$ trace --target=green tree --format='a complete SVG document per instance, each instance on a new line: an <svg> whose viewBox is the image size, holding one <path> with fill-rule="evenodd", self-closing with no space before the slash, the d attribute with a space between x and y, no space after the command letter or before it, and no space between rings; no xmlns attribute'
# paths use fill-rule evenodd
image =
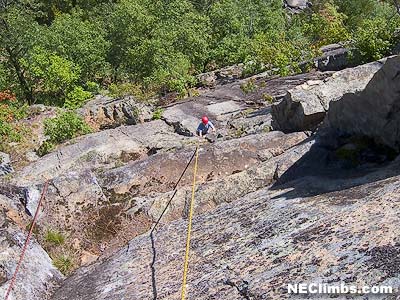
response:
<svg viewBox="0 0 400 300"><path fill-rule="evenodd" d="M344 23L347 18L345 14L338 12L337 8L331 0L322 4L318 12L313 13L310 15L306 15L302 26L304 31L304 34L309 37L312 42L318 47L332 43L345 42L350 39L350 35Z"/></svg>
<svg viewBox="0 0 400 300"><path fill-rule="evenodd" d="M106 32L101 23L96 21L83 20L81 10L70 14L63 14L56 18L53 23L49 28L49 33L46 40L46 48L79 66L81 70L81 81L84 82L104 77L108 73L109 65L106 60L106 56L109 50L110 44L106 39Z"/></svg>
<svg viewBox="0 0 400 300"><path fill-rule="evenodd" d="M21 64L25 71L25 77L29 84L33 92L37 97L41 97L45 102L54 101L55 98L62 102L68 92L71 91L80 77L80 68L70 61L54 53L40 47L35 47L29 51L26 57L21 59Z"/></svg>
<svg viewBox="0 0 400 300"><path fill-rule="evenodd" d="M355 32L354 35L353 45L356 58L361 63L379 59L389 54L396 42L398 42L396 31L400 23L398 18L390 20L388 20L382 17L378 17L371 19L367 19L361 23Z"/></svg>
<svg viewBox="0 0 400 300"><path fill-rule="evenodd" d="M40 35L41 31L39 26L32 17L23 10L20 10L18 6L9 4L9 6L3 8L0 12L0 54L3 58L0 63L9 84L9 88L11 89L17 94L18 98L25 98L30 104L34 102L33 90L25 76L25 73L21 61L26 55L29 49L32 49L41 39Z"/></svg>
<svg viewBox="0 0 400 300"><path fill-rule="evenodd" d="M215 67L219 67L230 64L237 63L252 59L253 55L250 46L254 36L270 31L280 32L285 31L286 22L284 12L281 7L282 5L281 1L275 0L264 1L256 0L237 1L235 0L222 0L214 3L211 8L209 14L212 25L212 41L211 46L212 50L210 60L214 60L216 63Z"/></svg>

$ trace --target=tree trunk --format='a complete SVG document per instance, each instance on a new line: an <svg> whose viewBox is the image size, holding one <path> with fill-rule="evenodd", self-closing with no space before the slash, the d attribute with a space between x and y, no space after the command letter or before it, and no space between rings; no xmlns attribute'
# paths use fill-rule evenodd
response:
<svg viewBox="0 0 400 300"><path fill-rule="evenodd" d="M13 51L10 47L6 47L6 50L8 54L9 58L9 60L11 64L15 70L19 83L23 91L25 97L29 105L35 104L34 103L34 99L32 89L30 88L28 83L23 73L23 71L19 63L17 58L13 55Z"/></svg>

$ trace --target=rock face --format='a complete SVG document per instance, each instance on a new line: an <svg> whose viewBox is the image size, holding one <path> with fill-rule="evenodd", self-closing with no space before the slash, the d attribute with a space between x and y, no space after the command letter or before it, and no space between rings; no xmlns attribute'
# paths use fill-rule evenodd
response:
<svg viewBox="0 0 400 300"><path fill-rule="evenodd" d="M361 177L336 179L311 176L303 176L273 189L265 188L250 194L232 203L221 205L213 211L197 216L194 220L188 282L188 296L193 299L295 299L299 296L287 293L287 283L345 283L349 285L389 285L395 288L400 287L400 270L393 262L399 260L399 226L398 211L400 202L398 182L399 176L392 177L400 162L394 162L391 166ZM55 293L54 300L149 299L177 299L180 293L187 222L180 219L157 230L153 242L147 234L132 240L127 248L121 250L108 260L83 268L67 280L61 289ZM327 295L314 295L315 299L326 299ZM396 299L389 295L382 295L382 299Z"/></svg>
<svg viewBox="0 0 400 300"><path fill-rule="evenodd" d="M207 115L217 127L218 133L227 138L236 138L247 134L260 133L269 131L271 123L270 113L271 105L275 100L284 96L289 88L294 87L309 80L322 80L329 77L331 73L325 73L315 72L282 78L276 77L271 77L266 73L255 76L251 78L224 85L218 86L214 89L203 93L198 97L193 98L181 103L175 104L165 108L162 117L164 121L174 127L176 133L186 136L193 136L202 116ZM253 85L251 91L243 92L243 85Z"/></svg>
<svg viewBox="0 0 400 300"><path fill-rule="evenodd" d="M384 144L400 152L400 118L399 114L400 110L400 58L399 56L388 59L383 67L374 76L362 92L356 93L349 93L345 95L338 101L332 104L327 116L327 127L340 133L361 136L366 136L372 138L378 143Z"/></svg>
<svg viewBox="0 0 400 300"><path fill-rule="evenodd" d="M43 229L52 228L64 232L78 240L82 241L81 250L94 252L100 254L105 246L109 252L125 244L128 240L149 229L152 222L156 221L172 195L172 189L193 153L194 146L171 153L159 153L141 160L133 161L123 166L107 170L83 169L66 172L56 177L51 181L46 202L46 214L39 220L39 224ZM296 133L288 135L278 132L271 132L237 139L202 145L199 152L200 167L197 180L199 184L198 212L205 212L227 201L231 201L247 193L270 183L292 165L299 157L299 153L305 153L309 147L294 153L284 152L307 139L304 133ZM190 194L192 174L192 165L183 177L174 200L164 219L166 221L181 218L185 213L185 206ZM40 187L24 188L25 201L28 210L33 212L39 195Z"/></svg>
<svg viewBox="0 0 400 300"><path fill-rule="evenodd" d="M125 97L121 99L115 99L103 96L97 96L96 98L88 102L83 108L79 109L79 113L84 116L86 120L100 129L113 128L123 125L134 125L142 122L146 120L151 120L153 112L152 106L147 104L141 103L133 97Z"/></svg>
<svg viewBox="0 0 400 300"><path fill-rule="evenodd" d="M382 67L384 60L352 68L346 69L335 73L331 76L322 81L309 81L288 91L286 95L282 101L272 107L273 124L273 128L285 132L289 132L313 130L322 122L329 108L330 103L339 100L344 94L351 93L356 93L363 90L376 72Z"/></svg>
<svg viewBox="0 0 400 300"><path fill-rule="evenodd" d="M10 295L9 299L18 300L24 300L28 299L37 300L43 300L50 294L52 287L57 286L63 277L52 264L51 260L48 255L37 242L33 238L30 243L23 262L19 271L15 286ZM25 214L24 214L20 204L0 194L0 209L1 207L0 219L0 294L5 295L10 283L11 278L18 262L26 236L26 232L21 229L26 227L29 223Z"/></svg>
<svg viewBox="0 0 400 300"><path fill-rule="evenodd" d="M0 176L6 175L13 172L14 171L11 165L10 158L10 157L8 154L0 152Z"/></svg>

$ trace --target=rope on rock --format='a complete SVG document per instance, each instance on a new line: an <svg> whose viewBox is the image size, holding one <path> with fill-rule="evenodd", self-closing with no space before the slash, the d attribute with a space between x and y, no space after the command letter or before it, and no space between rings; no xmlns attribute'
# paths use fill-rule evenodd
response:
<svg viewBox="0 0 400 300"><path fill-rule="evenodd" d="M161 220L168 208L175 196L177 192L177 188L179 184L187 170L193 159L197 153L198 147L197 145L196 148L196 149L193 154L186 166L177 182L176 183L174 187L174 192L164 209L163 211L156 222L151 231L151 235L153 233L156 227L157 227Z"/></svg>
<svg viewBox="0 0 400 300"><path fill-rule="evenodd" d="M196 184L196 178L198 166L198 155L199 145L196 146L195 157L195 162L194 166L193 179L192 192L190 205L189 210L188 227L186 245L185 258L184 265L183 278L181 296L181 300L185 300L186 298L186 291L187 277L189 264L190 244L191 236L192 224L194 205L195 194Z"/></svg>
<svg viewBox="0 0 400 300"><path fill-rule="evenodd" d="M24 244L19 261L15 270L9 286L7 292L5 296L5 300L7 300L14 286L17 276L19 270L21 266L23 260L33 232L35 224L37 220L39 214L40 208L44 199L48 189L49 181L46 181L43 189L41 195L33 220L30 227L30 230Z"/></svg>

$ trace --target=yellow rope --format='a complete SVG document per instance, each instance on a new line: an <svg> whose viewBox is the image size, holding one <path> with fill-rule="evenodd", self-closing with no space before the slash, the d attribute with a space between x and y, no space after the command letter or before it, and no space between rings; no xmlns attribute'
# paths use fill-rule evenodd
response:
<svg viewBox="0 0 400 300"><path fill-rule="evenodd" d="M192 193L189 211L188 228L187 236L186 249L184 266L183 279L181 296L181 300L185 300L187 277L189 263L190 241L191 237L192 223L194 204L195 193L196 183L196 179L198 163L198 153L199 145L197 145L196 148L196 154L194 168L193 180Z"/></svg>

